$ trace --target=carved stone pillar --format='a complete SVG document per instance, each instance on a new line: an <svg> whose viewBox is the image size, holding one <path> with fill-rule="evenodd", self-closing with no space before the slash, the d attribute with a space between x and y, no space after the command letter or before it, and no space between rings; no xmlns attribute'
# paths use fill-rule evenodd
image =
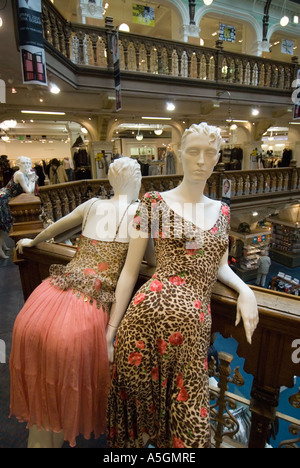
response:
<svg viewBox="0 0 300 468"><path fill-rule="evenodd" d="M22 193L22 194L10 200L9 205L14 222L9 235L16 242L22 238L34 238L37 234L43 230L43 224L39 217L42 211L41 208L41 199L33 194Z"/></svg>

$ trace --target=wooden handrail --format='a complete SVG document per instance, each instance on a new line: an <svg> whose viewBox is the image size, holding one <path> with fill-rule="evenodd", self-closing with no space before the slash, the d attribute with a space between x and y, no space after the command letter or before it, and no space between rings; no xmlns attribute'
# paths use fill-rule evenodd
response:
<svg viewBox="0 0 300 468"><path fill-rule="evenodd" d="M293 341L300 338L300 297L252 286L257 300L259 311L259 325L254 333L251 346L246 340L243 325L235 326L237 293L221 283L217 281L212 294L212 315L213 319L212 332L219 332L225 337L233 337L238 343L237 354L245 359L244 370L254 377L251 393L251 406L252 420L249 444L249 448L264 448L266 441L270 424L276 417L276 409L278 405L280 386L293 387L293 376L300 376L300 366L292 360ZM49 275L49 266L54 263L67 264L74 255L75 248L61 244L42 243L32 249L25 248L23 255L15 254L15 263L19 265L25 300L37 285ZM136 289L153 275L153 269L142 263Z"/></svg>

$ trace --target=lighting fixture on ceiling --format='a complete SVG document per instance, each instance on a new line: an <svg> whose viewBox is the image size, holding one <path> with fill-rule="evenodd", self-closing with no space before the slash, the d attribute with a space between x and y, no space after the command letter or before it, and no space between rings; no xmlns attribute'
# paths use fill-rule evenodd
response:
<svg viewBox="0 0 300 468"><path fill-rule="evenodd" d="M230 127L230 130L236 130L238 128L236 124L232 124Z"/></svg>
<svg viewBox="0 0 300 468"><path fill-rule="evenodd" d="M143 116L145 117L141 117L141 119L148 120L172 120L172 118L170 117L153 117Z"/></svg>
<svg viewBox="0 0 300 468"><path fill-rule="evenodd" d="M298 24L299 22L299 16L298 15L294 15L293 20L294 24Z"/></svg>
<svg viewBox="0 0 300 468"><path fill-rule="evenodd" d="M122 23L119 27L118 30L124 32L130 32L130 28L129 27L126 23Z"/></svg>
<svg viewBox="0 0 300 468"><path fill-rule="evenodd" d="M158 126L158 128L154 130L154 133L158 136L159 136L163 133L163 129L162 128Z"/></svg>
<svg viewBox="0 0 300 468"><path fill-rule="evenodd" d="M288 25L289 21L289 17L285 15L285 16L282 17L280 21L280 25L283 27L286 27Z"/></svg>
<svg viewBox="0 0 300 468"><path fill-rule="evenodd" d="M85 134L89 133L88 132L88 131L85 127L81 127L81 132Z"/></svg>
<svg viewBox="0 0 300 468"><path fill-rule="evenodd" d="M208 6L212 4L213 2L213 0L203 0L203 3Z"/></svg>
<svg viewBox="0 0 300 468"><path fill-rule="evenodd" d="M28 110L22 110L21 113L26 114L33 114L50 115L66 115L66 113L65 112L47 111Z"/></svg>
<svg viewBox="0 0 300 468"><path fill-rule="evenodd" d="M252 111L252 116L258 116L260 112L258 108L253 108Z"/></svg>
<svg viewBox="0 0 300 468"><path fill-rule="evenodd" d="M166 107L166 108L168 111L172 111L175 110L175 106L174 103L170 102L167 102Z"/></svg>
<svg viewBox="0 0 300 468"><path fill-rule="evenodd" d="M136 136L136 140L138 141L142 141L143 139L143 134L139 132L141 131L138 129L138 132Z"/></svg>
<svg viewBox="0 0 300 468"><path fill-rule="evenodd" d="M3 20L1 16L0 18L0 27L4 26L3 25Z"/></svg>
<svg viewBox="0 0 300 468"><path fill-rule="evenodd" d="M50 92L53 94L59 94L60 92L60 88L54 83L50 83L49 86Z"/></svg>

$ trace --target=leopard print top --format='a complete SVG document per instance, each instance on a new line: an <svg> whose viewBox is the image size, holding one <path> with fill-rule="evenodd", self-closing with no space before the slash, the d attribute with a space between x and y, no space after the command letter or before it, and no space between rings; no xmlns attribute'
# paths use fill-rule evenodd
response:
<svg viewBox="0 0 300 468"><path fill-rule="evenodd" d="M112 382L108 405L107 419L108 423L107 432L108 442L111 447L143 447L143 433L147 433L158 448L195 448L208 447L210 443L209 401L208 386L208 353L211 331L211 310L210 301L212 290L217 278L220 261L228 246L229 207L221 202L219 216L212 229L203 230L178 215L171 209L158 192L150 192L145 194L138 208L134 221L136 229L154 237L157 266L155 273L135 294L119 328L116 336Z"/></svg>

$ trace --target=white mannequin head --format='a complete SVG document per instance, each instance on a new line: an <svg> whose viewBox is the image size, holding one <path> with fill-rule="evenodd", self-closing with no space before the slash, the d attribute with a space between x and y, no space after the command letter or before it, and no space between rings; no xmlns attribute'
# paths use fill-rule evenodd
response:
<svg viewBox="0 0 300 468"><path fill-rule="evenodd" d="M23 156L19 156L17 160L16 159L16 164L19 168L20 171L25 174L29 174L31 172L32 168L32 163L30 158Z"/></svg>
<svg viewBox="0 0 300 468"><path fill-rule="evenodd" d="M108 179L114 191L115 195L127 195L130 202L137 200L139 193L141 185L141 172L139 163L135 160L127 157L122 157L115 160L109 167L108 175Z"/></svg>
<svg viewBox="0 0 300 468"><path fill-rule="evenodd" d="M188 179L189 182L206 182L212 173L215 166L218 161L221 142L222 141L220 131L217 127L210 126L205 123L198 124L200 125L194 124L184 132L181 142L180 157L182 162L184 177Z"/></svg>

